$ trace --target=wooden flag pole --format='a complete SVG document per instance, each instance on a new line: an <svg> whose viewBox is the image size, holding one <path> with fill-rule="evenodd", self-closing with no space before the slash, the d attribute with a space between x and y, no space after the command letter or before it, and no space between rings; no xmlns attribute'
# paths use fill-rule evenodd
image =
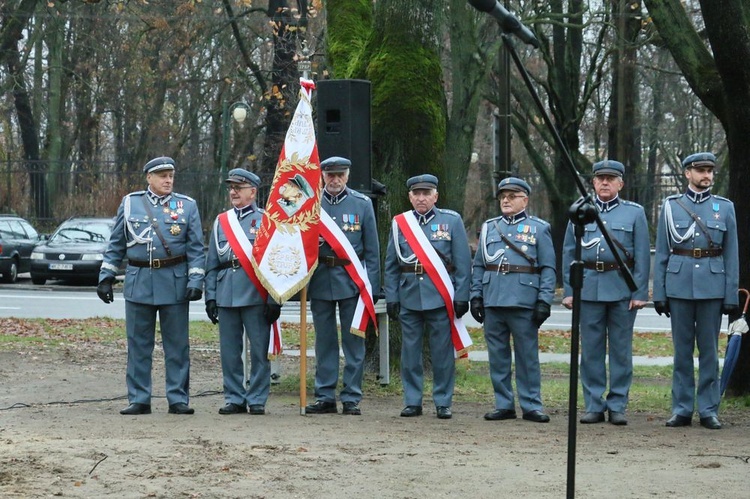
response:
<svg viewBox="0 0 750 499"><path fill-rule="evenodd" d="M305 415L306 399L306 372L307 368L306 355L306 316L307 288L306 286L301 290L300 299L300 381L300 415Z"/></svg>

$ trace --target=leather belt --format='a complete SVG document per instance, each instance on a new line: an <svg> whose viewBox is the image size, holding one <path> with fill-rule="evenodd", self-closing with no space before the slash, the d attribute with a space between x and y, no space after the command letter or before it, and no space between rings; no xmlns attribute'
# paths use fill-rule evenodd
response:
<svg viewBox="0 0 750 499"><path fill-rule="evenodd" d="M615 262L588 261L584 261L584 268L587 269L595 270L598 272L605 272L615 270L619 270L620 266ZM625 261L626 265L631 268L634 266L634 261L631 259Z"/></svg>
<svg viewBox="0 0 750 499"><path fill-rule="evenodd" d="M685 256L689 256L695 258L717 257L722 255L723 251L722 248L700 249L701 248L687 249L674 248L671 252L676 255Z"/></svg>
<svg viewBox="0 0 750 499"><path fill-rule="evenodd" d="M229 269L227 268L237 269L242 267L241 263L240 263L239 259L235 258L230 258L232 259L222 262L218 267L218 269Z"/></svg>
<svg viewBox="0 0 750 499"><path fill-rule="evenodd" d="M425 274L423 264L417 263L412 265L400 265L401 273ZM446 264L446 269L449 273L453 273L456 267L451 264Z"/></svg>
<svg viewBox="0 0 750 499"><path fill-rule="evenodd" d="M512 265L506 263L499 265L486 265L484 270L506 274L507 273L521 273L536 274L541 273L541 268L539 267L516 265Z"/></svg>
<svg viewBox="0 0 750 499"><path fill-rule="evenodd" d="M333 256L319 256L319 263L329 267L344 266L349 264L352 262L348 259L343 259Z"/></svg>
<svg viewBox="0 0 750 499"><path fill-rule="evenodd" d="M128 265L141 268L151 268L156 269L174 266L187 261L186 255L181 255L174 257L169 258L153 259L152 261L144 260L128 260Z"/></svg>

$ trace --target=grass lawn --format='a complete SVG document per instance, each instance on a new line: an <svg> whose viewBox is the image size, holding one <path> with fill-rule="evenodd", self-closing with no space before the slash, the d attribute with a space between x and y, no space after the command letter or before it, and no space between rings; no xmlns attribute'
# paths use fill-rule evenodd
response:
<svg viewBox="0 0 750 499"><path fill-rule="evenodd" d="M3 318L0 322L0 351L13 351L19 348L39 346L48 348L63 347L68 344L98 343L115 345L126 348L124 321L105 318L78 320L23 319ZM630 396L630 410L669 413L671 390L672 366L635 366ZM492 392L487 363L459 361L457 365L456 400L486 401L489 408L492 404ZM568 363L543 363L542 368L542 393L546 407L567 408L570 380ZM633 341L634 356L672 357L671 335L662 333L635 333ZM190 323L191 347L218 348L218 327L205 321L194 321ZM541 352L570 353L570 332L562 330L540 331L539 342ZM392 376L390 385L380 386L374 373L368 373L365 385L366 395L371 397L401 395L401 387L398 372ZM282 333L285 349L299 349L299 325L284 323ZM273 386L273 392L298 392L299 372L285 372L281 384ZM750 407L750 396L722 400L722 410L733 410ZM477 351L486 348L481 329L469 329ZM308 324L307 344L310 349L314 344L314 332L312 324ZM313 390L312 367L315 363L310 361L308 371L308 389ZM720 355L723 356L726 339L720 340ZM429 378L425 383L425 393L432 391ZM583 399L578 382L579 402Z"/></svg>

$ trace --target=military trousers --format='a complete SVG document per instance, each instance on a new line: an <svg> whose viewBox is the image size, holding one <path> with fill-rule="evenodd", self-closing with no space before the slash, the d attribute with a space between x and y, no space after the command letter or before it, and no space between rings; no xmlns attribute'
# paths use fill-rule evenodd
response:
<svg viewBox="0 0 750 499"><path fill-rule="evenodd" d="M255 305L242 307L219 307L220 354L222 367L224 398L226 403L241 405L265 405L269 395L271 366L268 357L268 350L271 326L263 315L264 305ZM250 345L250 375L248 380L244 380L244 367L243 356L245 345L244 338L246 334Z"/></svg>
<svg viewBox="0 0 750 499"><path fill-rule="evenodd" d="M516 410L511 378L513 356L511 352L510 340L512 335L515 359L516 382L520 407L524 413L542 409L541 390L541 376L538 349L538 327L531 321L533 310L514 307L485 307L484 332L488 350L490 375L494 391L496 409Z"/></svg>
<svg viewBox="0 0 750 499"><path fill-rule="evenodd" d="M315 344L316 368L314 393L317 401L335 402L339 375L339 337L336 316L336 308L338 304L339 320L341 327L341 349L343 350L345 362L342 379L343 384L339 396L341 401L359 403L362 398L362 383L364 370L365 342L364 338L351 333L351 327L359 295L353 297L339 300L311 300L311 309L315 331Z"/></svg>
<svg viewBox="0 0 750 499"><path fill-rule="evenodd" d="M586 412L601 412L610 411L624 413L627 407L629 392L633 375L632 350L633 328L637 311L629 309L630 299L612 302L604 302L582 301L580 329L581 341L581 362L580 371ZM609 353L609 391L605 397L607 386L607 370L606 361L607 349Z"/></svg>
<svg viewBox="0 0 750 499"><path fill-rule="evenodd" d="M423 338L426 331L428 337L433 375L433 401L436 407L451 407L455 381L455 352L451 338L451 329L446 308L421 311L411 310L401 306L399 318L402 330L401 375L404 393L404 404L408 406L422 406L424 377L423 358Z"/></svg>
<svg viewBox="0 0 750 499"><path fill-rule="evenodd" d="M129 403L151 404L152 390L152 358L155 342L155 332L157 312L159 317L165 363L166 379L166 397L169 405L180 403L189 404L189 375L190 367L188 321L189 307L188 302L166 305L153 305L137 303L126 300L126 330L128 347L126 381Z"/></svg>
<svg viewBox="0 0 750 499"><path fill-rule="evenodd" d="M697 393L697 409L700 417L718 416L718 410L720 399L720 386L718 352L718 340L722 317L721 311L723 300L719 299L701 300L690 300L669 298L672 334L674 349L674 367L672 385L672 413L691 418L695 408L695 397L696 393L693 356L695 346L697 345L699 366Z"/></svg>

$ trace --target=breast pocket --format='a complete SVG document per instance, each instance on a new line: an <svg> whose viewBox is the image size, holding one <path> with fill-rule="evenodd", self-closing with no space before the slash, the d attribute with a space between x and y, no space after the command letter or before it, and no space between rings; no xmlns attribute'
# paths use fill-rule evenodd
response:
<svg viewBox="0 0 750 499"><path fill-rule="evenodd" d="M723 244L724 236L727 230L726 225L723 221L710 220L706 223L709 233L712 242L717 245L721 246Z"/></svg>
<svg viewBox="0 0 750 499"><path fill-rule="evenodd" d="M628 247L627 245L632 241L633 225L620 222L610 222L610 229L614 237L619 241Z"/></svg>

